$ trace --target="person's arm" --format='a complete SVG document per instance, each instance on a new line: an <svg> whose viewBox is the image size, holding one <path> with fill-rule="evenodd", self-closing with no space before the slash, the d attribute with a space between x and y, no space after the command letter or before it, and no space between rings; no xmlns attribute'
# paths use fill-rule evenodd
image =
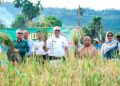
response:
<svg viewBox="0 0 120 86"><path fill-rule="evenodd" d="M103 56L104 52L104 45L102 45L101 48L101 53Z"/></svg>
<svg viewBox="0 0 120 86"><path fill-rule="evenodd" d="M65 47L64 48L66 57L69 57L68 44L68 42L66 38L64 38L65 44L64 45Z"/></svg>
<svg viewBox="0 0 120 86"><path fill-rule="evenodd" d="M51 48L52 42L51 44L52 41L50 37L46 42L46 51L47 51Z"/></svg>
<svg viewBox="0 0 120 86"><path fill-rule="evenodd" d="M69 47L65 46L65 51L66 57L69 57L69 53L68 48Z"/></svg>
<svg viewBox="0 0 120 86"><path fill-rule="evenodd" d="M93 58L96 59L97 57L97 52L96 48L94 48L93 53Z"/></svg>
<svg viewBox="0 0 120 86"><path fill-rule="evenodd" d="M42 42L44 42L44 43L42 47L45 52L49 51L48 50L46 46L46 44L47 40Z"/></svg>

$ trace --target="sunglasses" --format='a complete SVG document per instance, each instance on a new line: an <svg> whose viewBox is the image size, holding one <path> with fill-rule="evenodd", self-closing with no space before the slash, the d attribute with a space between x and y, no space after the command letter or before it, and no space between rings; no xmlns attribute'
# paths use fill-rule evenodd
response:
<svg viewBox="0 0 120 86"><path fill-rule="evenodd" d="M55 30L56 32L60 32L60 30Z"/></svg>
<svg viewBox="0 0 120 86"><path fill-rule="evenodd" d="M113 35L107 35L107 37L113 37Z"/></svg>
<svg viewBox="0 0 120 86"><path fill-rule="evenodd" d="M19 32L16 34L24 34L20 32Z"/></svg>

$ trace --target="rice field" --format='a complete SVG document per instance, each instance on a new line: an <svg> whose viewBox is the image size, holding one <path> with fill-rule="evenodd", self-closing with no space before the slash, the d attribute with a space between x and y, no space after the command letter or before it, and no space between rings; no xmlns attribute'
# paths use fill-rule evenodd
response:
<svg viewBox="0 0 120 86"><path fill-rule="evenodd" d="M75 59L73 55L72 55L64 62L59 60L59 61L46 62L44 65L40 64L36 62L34 57L29 59L27 59L26 63L20 64L22 65L17 65L14 67L7 61L6 56L5 54L0 54L0 59L2 64L0 68L0 86L120 86L120 61L119 59L109 60L107 61L102 59L99 55L97 59Z"/></svg>

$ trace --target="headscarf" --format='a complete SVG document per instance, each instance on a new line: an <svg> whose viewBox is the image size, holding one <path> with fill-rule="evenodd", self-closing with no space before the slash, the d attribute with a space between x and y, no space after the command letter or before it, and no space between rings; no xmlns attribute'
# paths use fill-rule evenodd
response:
<svg viewBox="0 0 120 86"><path fill-rule="evenodd" d="M117 45L117 41L113 39L111 40L113 41L109 41L107 35L110 34L114 34L111 32L107 32L106 35L105 42L102 46L102 49L101 50L103 54L105 54L110 50L116 47Z"/></svg>
<svg viewBox="0 0 120 86"><path fill-rule="evenodd" d="M83 57L87 57L85 56L90 57L96 58L96 49L95 48L91 43L90 46L86 47L85 46L84 44L79 50L78 48L79 58ZM91 40L92 39L88 36L85 36L84 39L84 43L87 37L89 39Z"/></svg>

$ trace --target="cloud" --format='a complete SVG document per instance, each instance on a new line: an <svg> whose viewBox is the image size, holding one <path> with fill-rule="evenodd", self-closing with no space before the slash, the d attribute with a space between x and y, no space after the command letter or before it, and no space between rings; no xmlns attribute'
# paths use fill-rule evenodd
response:
<svg viewBox="0 0 120 86"><path fill-rule="evenodd" d="M8 11L7 10L5 7L0 7L0 19L2 22L4 24L9 27L10 26L12 22L10 21L13 21L13 15Z"/></svg>
<svg viewBox="0 0 120 86"><path fill-rule="evenodd" d="M54 7L63 8L67 8L71 9L78 8L78 4L79 5L82 7L87 8L91 8L97 10L112 9L119 9L120 11L120 5L119 7L120 0L41 0L43 7ZM35 3L39 0L29 0ZM9 0L12 1L14 0Z"/></svg>

